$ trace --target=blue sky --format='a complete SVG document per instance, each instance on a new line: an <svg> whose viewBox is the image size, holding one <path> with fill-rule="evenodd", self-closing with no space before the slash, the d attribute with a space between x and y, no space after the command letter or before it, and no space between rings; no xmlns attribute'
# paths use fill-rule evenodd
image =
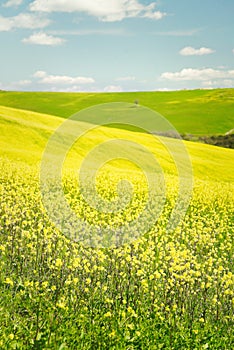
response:
<svg viewBox="0 0 234 350"><path fill-rule="evenodd" d="M234 0L162 0L154 2L145 0L0 0L0 40L1 46L0 63L0 89L18 90L67 91L127 91L164 90L227 87L234 87Z"/></svg>

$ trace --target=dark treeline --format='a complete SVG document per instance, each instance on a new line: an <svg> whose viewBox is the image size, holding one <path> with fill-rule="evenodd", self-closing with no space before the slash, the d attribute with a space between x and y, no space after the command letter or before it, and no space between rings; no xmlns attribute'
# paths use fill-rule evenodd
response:
<svg viewBox="0 0 234 350"><path fill-rule="evenodd" d="M234 149L234 134L224 135L203 136L194 136L190 134L181 135L181 137L185 140L199 142L201 142L206 144L210 144L216 146L227 148Z"/></svg>

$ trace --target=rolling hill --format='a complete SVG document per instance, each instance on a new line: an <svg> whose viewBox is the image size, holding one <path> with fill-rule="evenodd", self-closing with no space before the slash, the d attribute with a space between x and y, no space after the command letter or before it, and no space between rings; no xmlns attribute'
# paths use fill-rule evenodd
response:
<svg viewBox="0 0 234 350"><path fill-rule="evenodd" d="M70 98L70 110L75 109L72 97L82 95L38 94L48 100L47 104L35 98L37 94L5 93L6 100L17 108L0 106L0 191L1 195L0 216L0 262L1 266L0 283L1 290L0 309L0 349L6 344L7 349L52 349L103 348L104 343L108 349L114 347L110 333L116 327L117 344L121 344L119 348L155 348L155 344L162 348L189 349L194 348L231 349L233 336L233 219L234 150L142 132L136 128L132 130L120 128L122 124L113 127L97 126L88 113L81 113L82 121L68 120L50 113L63 111L65 117L65 106ZM212 119L205 125L199 115L198 128L204 131L208 124L213 131L224 127L221 121L226 101ZM121 104L119 119L122 123L129 118L129 110L137 111L135 122L142 122L142 107L124 109ZM129 333L120 333L139 329L139 337L129 343ZM151 119L143 120L144 126L152 129ZM193 129L187 118L183 123L184 128ZM77 181L83 163L82 183ZM58 159L66 160L55 168ZM87 177L93 174L93 167L98 177ZM40 109L50 114L34 112ZM58 105L51 104L51 96ZM215 102L209 110L215 111ZM93 101L101 97L94 94ZM156 159L157 168L151 162ZM198 103L196 107L196 116L199 110ZM225 119L225 128L230 126ZM113 113L113 103L109 106ZM79 134L79 142L74 141ZM134 166L132 159L138 160Z"/></svg>
<svg viewBox="0 0 234 350"><path fill-rule="evenodd" d="M0 107L0 128L1 132L0 151L0 155L13 161L19 161L34 165L38 165L41 159L50 135L65 121L62 118L33 112L5 107ZM127 139L133 142L137 145L143 145L153 153L165 172L169 174L176 174L176 168L166 149L165 145L169 145L172 149L176 149L179 141L175 139L170 139L162 137L157 137L156 141L152 144L152 136L139 132L133 132L121 129L101 127L96 131L92 131L81 137L79 145L75 145L73 154L70 157L72 165L74 163L73 158L79 163L89 150L97 145L110 139ZM218 148L213 146L190 142L183 141L191 159L195 177L202 180L232 182L234 173L233 150ZM140 149L135 148L133 152L144 158L144 152ZM80 129L86 129L88 124L83 122L77 122Z"/></svg>
<svg viewBox="0 0 234 350"><path fill-rule="evenodd" d="M43 113L66 118L83 109L94 105L113 102L124 102L133 103L137 100L141 106L145 106L161 114L171 122L180 134L190 134L199 136L206 135L214 135L225 134L233 129L234 119L234 89L218 89L216 90L200 90L182 91L160 92L140 92L118 93L72 93L26 92L12 92L0 91L0 105L9 107Z"/></svg>

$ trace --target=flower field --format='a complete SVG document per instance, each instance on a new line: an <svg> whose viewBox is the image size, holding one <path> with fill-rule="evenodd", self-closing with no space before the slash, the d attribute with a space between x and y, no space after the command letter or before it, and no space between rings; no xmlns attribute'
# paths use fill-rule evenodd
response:
<svg viewBox="0 0 234 350"><path fill-rule="evenodd" d="M129 244L117 248L99 249L87 248L63 235L51 224L41 204L36 167L2 160L0 172L1 182L0 260L1 268L0 282L1 288L0 311L0 349L190 349L231 349L233 345L234 278L233 265L233 222L231 218L233 211L233 192L230 184L196 180L192 200L184 219L174 232L168 233L165 228L174 200L173 185L169 191L163 213L151 231ZM98 222L103 219L83 208L79 215L90 215L89 220ZM72 182L67 178L68 186L73 187ZM134 215L135 208L127 214Z"/></svg>
<svg viewBox="0 0 234 350"><path fill-rule="evenodd" d="M163 171L166 188L162 211L154 223L150 211L143 214L150 229L143 233L136 225L136 237L125 244L104 246L88 244L71 235L62 233L52 221L43 204L40 183L40 162L48 139L63 121L59 118L0 106L0 125L1 129L0 152L0 296L0 349L45 349L67 350L88 349L195 349L232 349L234 345L234 267L233 216L234 207L233 194L233 151L206 145L185 142L193 167L193 187L186 213L176 228L168 229L168 222L174 209L178 193L178 182L175 164L168 158L162 143L157 142L153 145L149 135L123 130L102 127L83 138L67 155L62 180L66 201L78 217L95 227L112 228L117 231L119 226L135 220L143 209L148 199L147 184L140 170L130 164L115 160L101 170L97 179L97 185L100 196L114 202L118 196L117 185L121 179L126 179L132 183L133 195L129 205L113 214L92 208L82 197L74 177L74 169L88 153L88 149L110 139L128 139L137 143L133 150L126 150L131 159L135 154L147 162L146 153L136 146L141 144L155 155ZM166 143L176 150L177 141L169 138ZM99 163L103 160L103 152L96 156ZM54 204L59 217L60 202ZM84 191L89 191L89 181ZM150 160L146 165L151 170ZM184 164L178 156L178 163Z"/></svg>

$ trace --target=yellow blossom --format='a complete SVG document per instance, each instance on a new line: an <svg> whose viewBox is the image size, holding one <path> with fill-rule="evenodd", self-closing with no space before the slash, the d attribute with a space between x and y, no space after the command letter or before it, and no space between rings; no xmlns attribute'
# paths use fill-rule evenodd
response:
<svg viewBox="0 0 234 350"><path fill-rule="evenodd" d="M12 279L8 277L5 279L5 283L11 285L13 288L14 283Z"/></svg>

